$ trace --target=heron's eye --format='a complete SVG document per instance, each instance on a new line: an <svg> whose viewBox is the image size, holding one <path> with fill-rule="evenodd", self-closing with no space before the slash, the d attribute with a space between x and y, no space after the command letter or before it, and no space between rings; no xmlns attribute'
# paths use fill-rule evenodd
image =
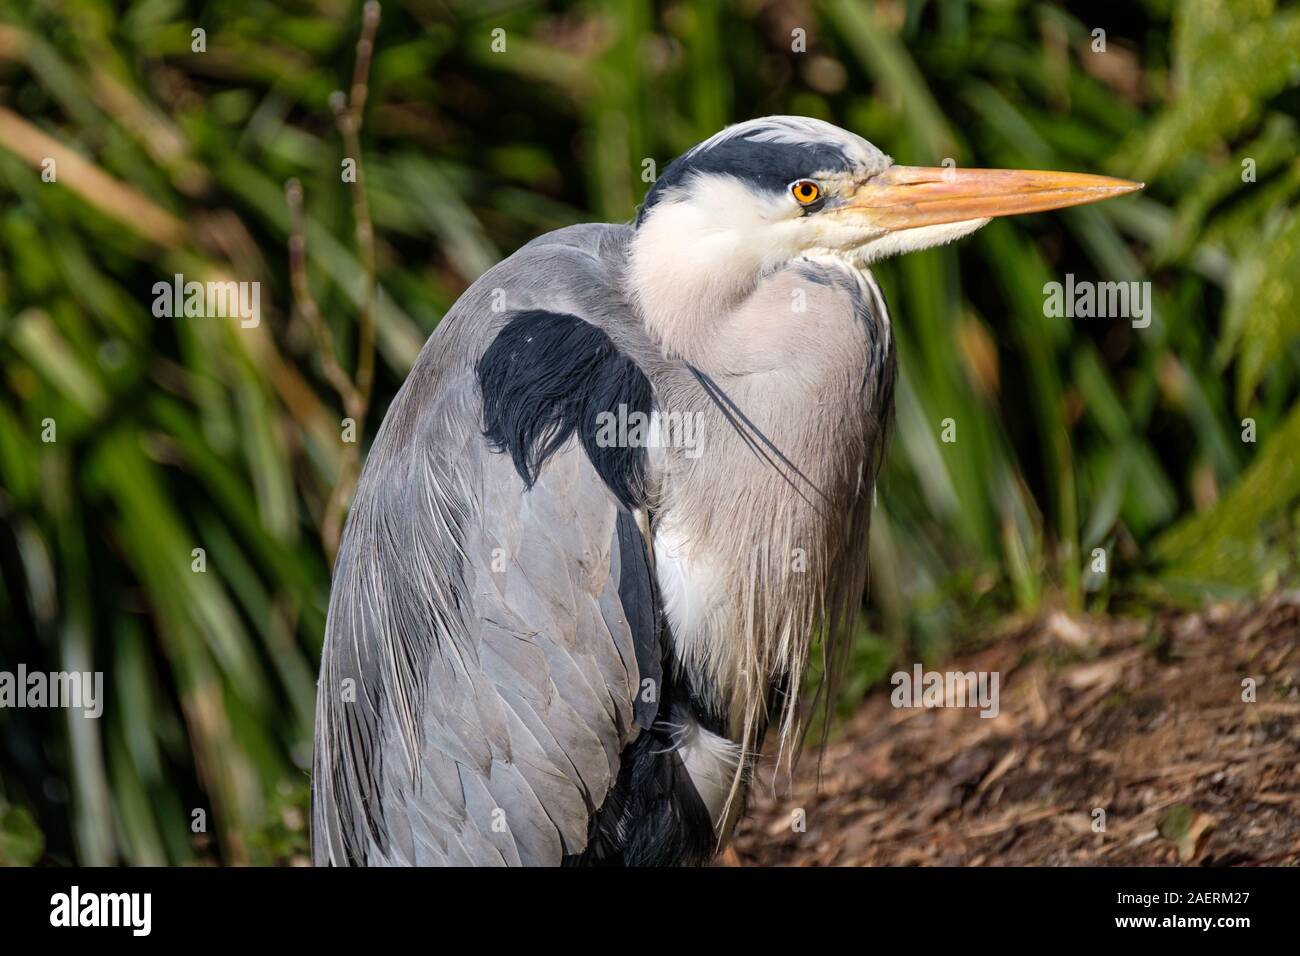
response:
<svg viewBox="0 0 1300 956"><path fill-rule="evenodd" d="M794 181L790 187L793 196L802 206L808 206L817 202L822 196L822 189L815 181L805 179Z"/></svg>

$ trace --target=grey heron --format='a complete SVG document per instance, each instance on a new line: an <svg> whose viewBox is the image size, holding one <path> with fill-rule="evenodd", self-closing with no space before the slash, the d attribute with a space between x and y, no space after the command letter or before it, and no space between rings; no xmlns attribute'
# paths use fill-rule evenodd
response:
<svg viewBox="0 0 1300 956"><path fill-rule="evenodd" d="M538 237L483 275L458 299L429 339L386 415L360 478L335 567L319 683L313 775L312 832L317 864L701 864L725 843L744 805L757 753L771 726L780 752L791 753L802 733L798 692L814 635L829 643L850 629L864 593L873 490L892 410L895 358L888 311L868 268L873 261L958 239L996 217L1092 202L1140 188L1128 181L1074 173L900 166L863 138L813 118L769 117L730 126L673 161L650 189L634 224L579 224Z"/></svg>

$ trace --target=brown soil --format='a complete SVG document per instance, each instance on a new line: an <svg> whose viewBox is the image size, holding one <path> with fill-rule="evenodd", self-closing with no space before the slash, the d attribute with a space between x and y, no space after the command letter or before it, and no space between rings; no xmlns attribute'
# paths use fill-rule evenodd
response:
<svg viewBox="0 0 1300 956"><path fill-rule="evenodd" d="M1300 593L1286 593L1249 608L1216 607L1198 614L1163 614L1150 621L1048 615L943 668L1000 672L1000 714L982 719L975 708L906 709L891 707L889 685L875 691L827 748L819 772L815 753L804 758L787 800L760 785L729 857L745 865L1282 865L1300 861ZM1245 678L1254 679L1256 702L1243 702ZM1104 833L1093 830L1097 809L1105 810ZM793 825L801 808L805 822L801 832Z"/></svg>

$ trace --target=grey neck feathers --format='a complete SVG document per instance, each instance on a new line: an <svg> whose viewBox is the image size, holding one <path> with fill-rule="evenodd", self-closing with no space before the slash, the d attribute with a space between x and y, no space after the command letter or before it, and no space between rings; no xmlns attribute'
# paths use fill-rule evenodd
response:
<svg viewBox="0 0 1300 956"><path fill-rule="evenodd" d="M690 634L674 634L679 660L703 680L747 754L757 749L777 685L791 687L778 718L782 755L792 756L801 737L796 699L814 633L846 632L852 627L865 584L871 496L892 376L892 354L882 322L864 311L865 294L856 275L831 277L803 265L766 276L736 304L696 309L713 334L711 342L690 349L700 360L655 382L659 409L698 416L702 447L694 457L677 448L662 448L653 460L659 486L657 534L666 536L705 565L717 603ZM807 298L804 311L791 311L796 290Z"/></svg>

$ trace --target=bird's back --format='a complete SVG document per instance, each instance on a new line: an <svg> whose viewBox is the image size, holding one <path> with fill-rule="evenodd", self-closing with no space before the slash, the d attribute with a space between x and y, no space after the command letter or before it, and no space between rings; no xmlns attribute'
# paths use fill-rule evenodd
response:
<svg viewBox="0 0 1300 956"><path fill-rule="evenodd" d="M643 673L659 663L640 531L582 450L571 443L553 451L529 490L511 452L527 454L554 429L572 428L574 410L555 407L566 391L589 389L594 379L630 396L637 384L609 369L604 327L627 323L618 283L627 228L579 225L539 238L485 274L462 296L427 343L388 413L367 460L345 530L334 574L319 688L313 814L316 863L554 863L585 848L591 811L602 804L618 772L618 755L636 729L633 701Z"/></svg>

